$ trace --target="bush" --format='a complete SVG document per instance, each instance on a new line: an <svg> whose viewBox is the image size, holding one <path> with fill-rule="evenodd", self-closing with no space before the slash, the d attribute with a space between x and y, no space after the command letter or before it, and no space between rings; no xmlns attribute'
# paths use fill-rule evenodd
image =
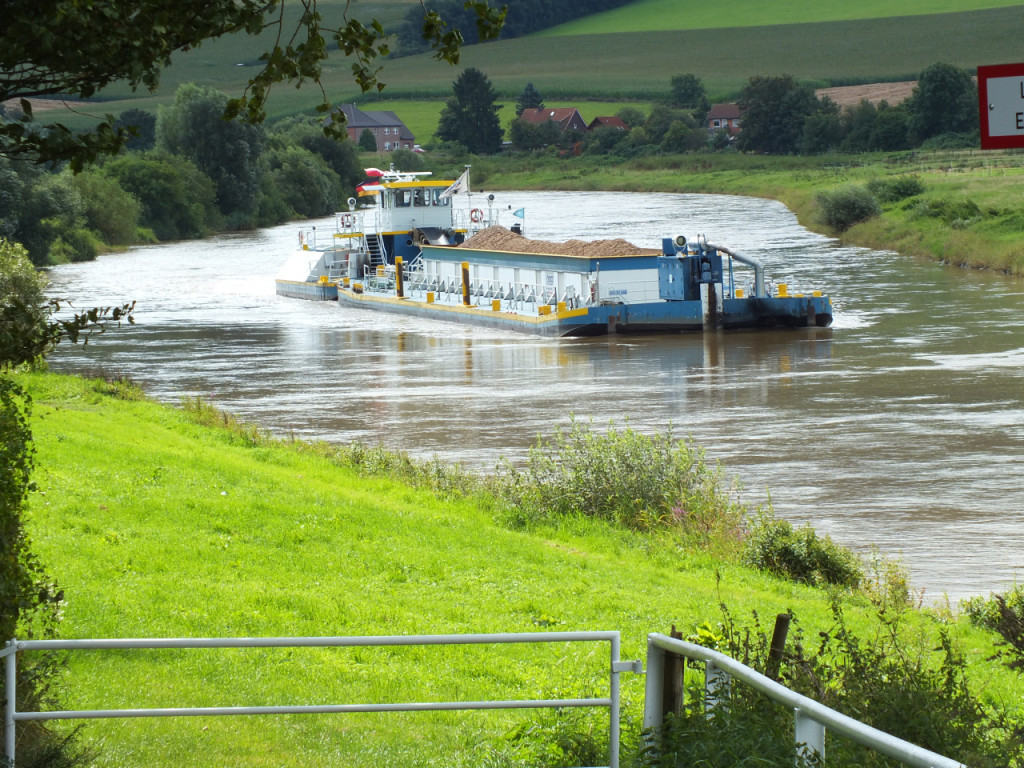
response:
<svg viewBox="0 0 1024 768"><path fill-rule="evenodd" d="M969 131L960 133L954 132L945 133L933 136L924 141L919 147L923 150L942 150L965 149L976 149L980 143L979 133L976 131Z"/></svg>
<svg viewBox="0 0 1024 768"><path fill-rule="evenodd" d="M130 153L116 158L104 165L104 173L117 180L122 188L138 200L141 207L140 224L152 230L161 241L201 237L224 224L216 208L216 190L212 181L191 162L182 157L152 153L141 154Z"/></svg>
<svg viewBox="0 0 1024 768"><path fill-rule="evenodd" d="M607 726L600 727L595 719L582 709L567 707L553 710L538 710L535 718L505 734L499 747L486 756L482 763L482 768L560 768L564 766L580 766L599 765L608 760L608 735ZM570 689L557 691L552 695L560 698L573 698L594 697L601 695L595 690L580 691Z"/></svg>
<svg viewBox="0 0 1024 768"><path fill-rule="evenodd" d="M290 217L311 218L328 215L334 211L342 195L341 184L337 175L321 157L306 149L295 145L281 148L274 148L264 154L263 161L266 169L261 180L263 192L283 202L291 213ZM268 223L278 223L272 219Z"/></svg>
<svg viewBox="0 0 1024 768"><path fill-rule="evenodd" d="M366 128L361 132L358 142L360 150L366 152L377 152L377 140L373 133L370 129Z"/></svg>
<svg viewBox="0 0 1024 768"><path fill-rule="evenodd" d="M30 479L34 464L34 450L30 425L31 402L28 396L6 371L0 372L0 537L0 640L56 637L63 603L63 593L49 578L34 552L24 521L24 505L31 486ZM20 765L54 768L66 768L87 763L92 757L77 744L77 729L62 733L52 729L43 721L21 721L14 725ZM62 709L56 687L64 670L63 659L52 655L33 654L18 663L16 707L22 711ZM19 360L4 355L0 363L4 367ZM0 725L0 737L5 737L4 728Z"/></svg>
<svg viewBox="0 0 1024 768"><path fill-rule="evenodd" d="M134 243L140 215L139 201L123 189L115 178L94 170L88 170L71 177L71 184L80 194L85 206L85 218L88 227L96 233L103 242L109 245L129 245Z"/></svg>
<svg viewBox="0 0 1024 768"><path fill-rule="evenodd" d="M50 248L49 258L51 263L59 264L94 260L103 248L105 244L91 231L81 227L78 227L62 231Z"/></svg>
<svg viewBox="0 0 1024 768"><path fill-rule="evenodd" d="M833 601L833 626L818 635L817 648L808 649L796 618L791 616L790 641L776 670L779 681L789 688L906 741L979 768L1024 765L1024 747L1014 730L1021 725L1009 719L1005 712L986 707L967 682L967 660L942 629L936 638L910 633L901 623L905 611L880 611L881 631L862 639L847 626L840 603ZM793 710L775 704L743 683L732 683L727 706L716 706L711 717L705 716L706 695L701 674L688 681L683 709L664 726L655 765L668 767L754 765L788 767L794 765ZM769 661L770 635L761 626L755 613L752 627L737 627L724 605L724 619L715 632L705 626L697 642L711 646L766 675L774 676ZM903 765L843 738L834 736L827 742L827 765L894 766Z"/></svg>
<svg viewBox="0 0 1024 768"><path fill-rule="evenodd" d="M24 247L0 238L0 363L19 364L32 359L38 352L46 348L48 314L45 309L45 275L34 268ZM4 458L4 464L0 464L0 472L9 471L7 449L0 443L0 453ZM4 423L0 422L0 434L5 428ZM0 590L4 586L0 580Z"/></svg>
<svg viewBox="0 0 1024 768"><path fill-rule="evenodd" d="M477 495L483 488L483 483L477 475L457 464L449 464L436 457L424 460L414 459L404 452L388 449L382 446L369 447L359 441L340 448L319 447L320 452L327 451L330 457L338 463L352 468L361 474L392 478L416 487L430 490L442 498Z"/></svg>
<svg viewBox="0 0 1024 768"><path fill-rule="evenodd" d="M848 185L832 191L818 193L817 201L823 212L823 219L826 225L839 232L845 231L854 225L880 215L881 208L877 200L866 188L854 185Z"/></svg>
<svg viewBox="0 0 1024 768"><path fill-rule="evenodd" d="M980 208L970 199L952 200L923 199L914 203L910 209L912 218L936 218L948 225L955 228L962 228L967 224L981 220L983 214Z"/></svg>
<svg viewBox="0 0 1024 768"><path fill-rule="evenodd" d="M523 522L581 515L608 520L635 530L647 530L660 525L674 526L699 544L739 542L745 510L721 487L720 470L705 463L704 452L688 442L674 439L671 432L647 436L630 429L616 430L612 424L604 435L573 419L567 432L557 429L552 443L539 440L530 451L526 466L521 472L503 460L496 481L499 496L512 505Z"/></svg>
<svg viewBox="0 0 1024 768"><path fill-rule="evenodd" d="M882 179L873 179L867 183L867 190L881 203L892 203L924 193L924 184L917 175L908 175Z"/></svg>
<svg viewBox="0 0 1024 768"><path fill-rule="evenodd" d="M23 202L17 215L18 224L11 237L26 248L33 263L39 267L54 263L51 251L59 236L68 230L82 227L85 223L84 204L80 194L70 183L70 174L26 175L22 195Z"/></svg>
<svg viewBox="0 0 1024 768"><path fill-rule="evenodd" d="M423 155L406 148L401 148L392 151L389 157L389 162L394 163L394 167L403 171L410 172L427 170L425 164Z"/></svg>
<svg viewBox="0 0 1024 768"><path fill-rule="evenodd" d="M792 713L764 697L755 703L748 694L739 703L734 695L731 708L720 707L709 714L703 713L704 703L698 692L692 691L693 701L683 714L670 716L666 719L658 749L648 751L642 764L658 768L688 768L693 765L702 768L732 768L739 766L754 765L765 768L803 768L812 764L802 759L795 762L793 736Z"/></svg>
<svg viewBox="0 0 1024 768"><path fill-rule="evenodd" d="M961 602L961 608L974 624L997 632L1003 638L1002 645L1006 646L1006 652L1001 652L997 655L1006 659L1009 667L1024 672L1024 587L1017 585L1004 594L996 594L987 599L977 596Z"/></svg>
<svg viewBox="0 0 1024 768"><path fill-rule="evenodd" d="M760 513L750 530L744 547L743 560L746 564L797 582L814 585L832 584L857 589L863 578L863 567L859 557L850 550L833 542L828 536L819 537L809 525L795 530L788 521L776 519L770 509Z"/></svg>

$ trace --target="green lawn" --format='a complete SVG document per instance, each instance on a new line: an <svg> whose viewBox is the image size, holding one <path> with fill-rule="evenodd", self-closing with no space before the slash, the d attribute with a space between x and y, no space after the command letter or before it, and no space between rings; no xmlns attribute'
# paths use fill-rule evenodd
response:
<svg viewBox="0 0 1024 768"><path fill-rule="evenodd" d="M808 636L831 625L825 593L776 580L703 554L681 552L667 539L632 534L584 521L528 532L502 527L487 504L442 499L383 478L363 477L308 451L198 425L182 412L136 398L122 388L68 377L22 374L34 397L38 492L32 494L30 526L37 553L67 594L63 633L68 638L353 635L599 630L621 630L623 658L643 658L646 633L718 621L720 600L745 624L755 609L763 618L793 608ZM605 689L606 647L557 645L495 654L494 649L434 649L94 652L73 654L63 687L68 707L312 704L593 695ZM541 743L569 717L519 712L88 721L82 735L99 751L95 766L381 766L478 766L520 744L510 735L540 722L526 742ZM991 640L960 623L952 627L992 696L1010 697L1016 679L985 663ZM628 675L623 684L626 726L639 718L644 678ZM855 626L870 632L866 602L854 600L847 609ZM608 720L597 713L572 726L604 733ZM936 625L923 615L916 621L924 630Z"/></svg>

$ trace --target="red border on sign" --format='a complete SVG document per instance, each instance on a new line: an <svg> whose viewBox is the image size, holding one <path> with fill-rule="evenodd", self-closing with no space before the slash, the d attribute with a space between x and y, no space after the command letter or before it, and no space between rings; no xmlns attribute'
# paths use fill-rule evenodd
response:
<svg viewBox="0 0 1024 768"><path fill-rule="evenodd" d="M1024 77L1024 63L1014 64L979 66L977 69L981 149L999 149L1024 148L1024 135L1014 136L989 136L989 126L988 79L992 78L1009 77L1017 76Z"/></svg>

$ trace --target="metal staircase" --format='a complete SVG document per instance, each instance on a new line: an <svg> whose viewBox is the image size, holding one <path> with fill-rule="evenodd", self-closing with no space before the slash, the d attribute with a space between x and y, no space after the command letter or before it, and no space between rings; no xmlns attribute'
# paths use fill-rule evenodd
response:
<svg viewBox="0 0 1024 768"><path fill-rule="evenodd" d="M387 264L386 254L382 239L379 233L374 232L367 235L366 240L367 250L370 256L370 266L374 267Z"/></svg>

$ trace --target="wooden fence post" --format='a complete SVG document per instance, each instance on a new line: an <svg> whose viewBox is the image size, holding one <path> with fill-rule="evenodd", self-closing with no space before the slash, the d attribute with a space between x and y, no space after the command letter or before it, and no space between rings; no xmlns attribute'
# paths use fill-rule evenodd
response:
<svg viewBox="0 0 1024 768"><path fill-rule="evenodd" d="M674 653L666 653L666 657L663 672L663 679L662 686L663 690L661 719L670 714L678 714L682 711L684 696L684 674L685 661L682 656ZM673 624L668 635L674 639L682 640L682 635Z"/></svg>

